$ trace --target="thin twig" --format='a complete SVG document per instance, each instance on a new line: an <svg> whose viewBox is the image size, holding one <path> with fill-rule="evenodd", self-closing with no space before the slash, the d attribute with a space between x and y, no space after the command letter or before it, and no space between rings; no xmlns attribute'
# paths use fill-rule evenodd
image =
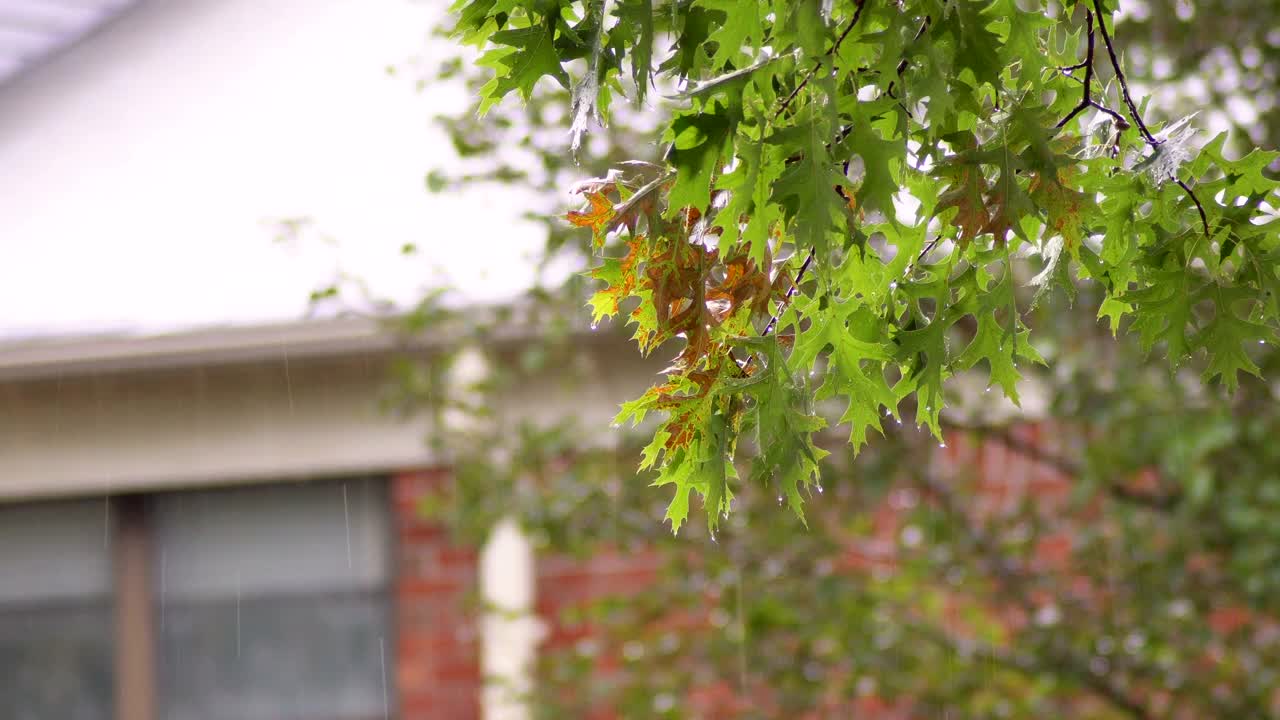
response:
<svg viewBox="0 0 1280 720"><path fill-rule="evenodd" d="M1082 100L1055 126L1059 130L1080 113L1092 105L1091 90L1095 44L1092 12L1086 9L1087 41L1087 49L1085 58L1082 64L1085 71L1083 82Z"/></svg>
<svg viewBox="0 0 1280 720"><path fill-rule="evenodd" d="M1105 19L1105 13L1101 4L1101 0L1092 0L1098 23L1098 28L1101 34L1117 79L1120 85L1122 96L1138 129L1148 144L1153 147L1161 143L1150 132L1142 118L1136 105L1132 99L1127 82L1116 53L1110 34L1107 29Z"/></svg>
<svg viewBox="0 0 1280 720"><path fill-rule="evenodd" d="M1190 186L1185 181L1175 178L1176 182L1185 192L1191 199L1195 205L1202 223L1203 230L1206 237L1210 236L1210 230L1205 210L1198 198Z"/></svg>
<svg viewBox="0 0 1280 720"><path fill-rule="evenodd" d="M774 120L782 114L821 67L823 61L820 57L801 81L781 103L774 115ZM858 0L854 14L831 48L822 57L834 55L838 50L841 44L850 33L859 20L867 0Z"/></svg>
<svg viewBox="0 0 1280 720"><path fill-rule="evenodd" d="M1121 95L1128 108L1133 119L1148 146L1155 149L1163 142L1154 136L1144 122L1136 105L1132 98L1111 37L1106 25L1100 0L1092 0L1098 21L1098 29L1101 33L1112 66L1121 88ZM1117 127L1122 130L1129 127L1120 114L1091 99L1091 89L1092 63L1094 54L1093 14L1086 8L1086 19L1088 27L1088 52L1083 65L1086 71L1082 101L1056 127L1060 128L1086 108L1094 107L1110 115L1116 122ZM1199 215L1205 237L1210 237L1210 229L1205 210L1197 195L1188 183L1175 177L1176 184L1184 191L1194 204Z"/></svg>
<svg viewBox="0 0 1280 720"><path fill-rule="evenodd" d="M798 271L796 277L780 302L777 310L761 333L762 338L768 336L774 329L782 313L791 299L798 291L804 276L814 260L816 252L816 248L811 248L808 255Z"/></svg>
<svg viewBox="0 0 1280 720"><path fill-rule="evenodd" d="M1084 68L1085 74L1082 80L1082 97L1080 102L1072 109L1068 115L1058 122L1055 128L1060 129L1083 111L1089 108L1093 108L1106 114L1112 118L1120 130L1125 130L1131 127L1130 123L1119 113L1096 100L1092 98L1093 64L1095 53L1095 34L1093 22L1094 17L1092 12L1086 9L1087 40L1086 57L1082 62L1064 69L1064 75L1066 70Z"/></svg>
<svg viewBox="0 0 1280 720"><path fill-rule="evenodd" d="M1125 130L1131 127L1130 123L1119 113L1104 105L1096 101L1091 101L1091 106L1100 111L1110 116L1115 122L1117 128L1121 130Z"/></svg>
<svg viewBox="0 0 1280 720"><path fill-rule="evenodd" d="M815 258L816 248L811 248L808 255L798 271L796 276L784 296L779 302L776 312L772 316L760 335L762 338L770 335L774 330L782 314L785 310L790 300L799 290L800 284ZM739 369L742 375L746 375L756 356L753 352L748 358L739 365ZM729 357L733 357L731 352Z"/></svg>
<svg viewBox="0 0 1280 720"><path fill-rule="evenodd" d="M928 29L932 21L932 16L926 15L915 35L913 39L913 43L919 40ZM901 59L896 68L896 72L898 79L902 76L909 65L909 59L905 57ZM895 79L890 81L886 89L886 93L889 97L896 98L894 94L894 86L898 80Z"/></svg>

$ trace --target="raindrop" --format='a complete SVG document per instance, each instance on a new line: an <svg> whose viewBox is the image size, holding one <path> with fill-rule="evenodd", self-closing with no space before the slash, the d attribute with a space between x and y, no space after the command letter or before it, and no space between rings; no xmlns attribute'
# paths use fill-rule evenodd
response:
<svg viewBox="0 0 1280 720"><path fill-rule="evenodd" d="M897 418L896 420L896 424L901 425L902 425L902 421L901 418Z"/></svg>
<svg viewBox="0 0 1280 720"><path fill-rule="evenodd" d="M897 281L891 281L889 285L889 289L892 291L897 289L898 285Z"/></svg>
<svg viewBox="0 0 1280 720"><path fill-rule="evenodd" d="M991 386L987 386L984 392L989 393L991 390Z"/></svg>
<svg viewBox="0 0 1280 720"><path fill-rule="evenodd" d="M777 498L777 504L782 505L784 501L784 499L782 495L778 495Z"/></svg>
<svg viewBox="0 0 1280 720"><path fill-rule="evenodd" d="M1124 649L1130 654L1138 654L1145 644L1145 636L1139 632L1132 632L1124 639Z"/></svg>
<svg viewBox="0 0 1280 720"><path fill-rule="evenodd" d="M645 654L645 649L642 643L635 641L625 643L623 650L624 657L629 661L635 662L641 659Z"/></svg>
<svg viewBox="0 0 1280 720"><path fill-rule="evenodd" d="M711 542L719 544L716 536L714 532L713 532L711 533L710 534L710 538Z"/></svg>
<svg viewBox="0 0 1280 720"><path fill-rule="evenodd" d="M824 492L824 488L821 484L817 484L816 488L819 494L825 493Z"/></svg>
<svg viewBox="0 0 1280 720"><path fill-rule="evenodd" d="M1260 339L1258 342L1259 345L1265 345L1266 343L1266 341L1264 339Z"/></svg>
<svg viewBox="0 0 1280 720"><path fill-rule="evenodd" d="M939 445L940 448L946 448L947 446L945 442L940 442Z"/></svg>
<svg viewBox="0 0 1280 720"><path fill-rule="evenodd" d="M590 325L590 330L594 332L598 330L599 325L599 321L593 321Z"/></svg>
<svg viewBox="0 0 1280 720"><path fill-rule="evenodd" d="M932 406L930 405L926 407L926 411L928 412L932 412L933 410Z"/></svg>
<svg viewBox="0 0 1280 720"><path fill-rule="evenodd" d="M886 408L884 413L885 417L889 417L893 414L892 413L890 409Z"/></svg>
<svg viewBox="0 0 1280 720"><path fill-rule="evenodd" d="M610 427L614 429L618 429L621 428L621 424L615 421L610 423Z"/></svg>
<svg viewBox="0 0 1280 720"><path fill-rule="evenodd" d="M1057 605L1051 603L1039 608L1036 612L1034 618L1035 623L1042 627L1050 627L1055 625L1062 619L1062 614Z"/></svg>

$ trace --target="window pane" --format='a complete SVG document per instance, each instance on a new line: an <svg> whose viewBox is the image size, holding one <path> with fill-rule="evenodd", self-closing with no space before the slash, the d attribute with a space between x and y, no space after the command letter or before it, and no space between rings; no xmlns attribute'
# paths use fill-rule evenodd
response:
<svg viewBox="0 0 1280 720"><path fill-rule="evenodd" d="M331 719L383 718L381 638L386 615L384 599L380 595L362 594L344 597L274 598L241 601L238 617L235 604L216 603L189 604L169 609L161 652L164 658L162 717L174 720L276 720L280 718Z"/></svg>
<svg viewBox="0 0 1280 720"><path fill-rule="evenodd" d="M41 720L45 718L66 718L70 720L106 720L111 717L113 704L112 644L113 622L109 595L111 564L106 528L109 521L105 500L0 507L0 720Z"/></svg>
<svg viewBox="0 0 1280 720"><path fill-rule="evenodd" d="M170 495L157 498L155 510L159 556L156 563L160 641L160 711L166 720L362 720L384 717L384 654L389 623L387 513L385 487L377 481L359 480L342 483L312 483Z"/></svg>

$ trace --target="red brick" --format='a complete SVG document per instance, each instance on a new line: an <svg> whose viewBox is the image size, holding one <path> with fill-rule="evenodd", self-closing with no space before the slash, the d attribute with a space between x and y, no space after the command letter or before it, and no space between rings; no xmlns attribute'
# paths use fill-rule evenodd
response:
<svg viewBox="0 0 1280 720"><path fill-rule="evenodd" d="M419 509L423 497L443 489L450 475L442 469L428 469L399 473L392 480L398 547L396 592L397 622L401 632L397 642L397 687L401 720L478 720L481 684L473 606L468 600L476 587L476 552L453 544L444 528L423 516Z"/></svg>

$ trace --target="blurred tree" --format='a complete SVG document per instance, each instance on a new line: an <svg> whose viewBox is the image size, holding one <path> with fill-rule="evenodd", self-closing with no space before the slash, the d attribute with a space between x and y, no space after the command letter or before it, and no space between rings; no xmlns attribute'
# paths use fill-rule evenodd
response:
<svg viewBox="0 0 1280 720"><path fill-rule="evenodd" d="M995 253L977 259L1008 264L1008 289L1047 364L1019 367L1023 408L992 400L973 370L956 371L937 421L944 448L926 433L895 422L861 453L825 429L815 431L815 444L832 452L807 490L806 525L777 509L787 499L766 482L737 483L728 517L712 502L712 523L674 538L656 522L665 504L648 484L653 475L630 476L652 424L610 450L582 446L573 424L540 428L506 416L442 430L437 441L453 455L458 475L448 502L432 508L477 541L497 517L515 512L545 550L586 556L603 548L657 551L660 582L581 608L563 622L589 624L597 635L545 654L534 704L540 715L582 717L603 709L624 717L970 717L1225 718L1280 717L1280 635L1275 594L1280 585L1280 420L1271 383L1247 377L1232 395L1200 380L1206 357L1170 371L1167 361L1149 362L1141 337L1119 336L1085 311L1116 297L1113 280L1087 269L1057 273L1059 291L1043 297L1030 280L1052 262ZM1263 22L1269 3L1129 4L1111 34L1124 49L1133 86L1161 90L1168 113L1221 109L1256 142L1275 142L1273 103L1277 40ZM620 110L574 154L568 132L575 95L552 81L529 85L529 99L441 120L470 169L461 175L429 174L433 190L474 182L516 183L554 198L583 177L604 177L626 160L662 161L655 136L683 107L650 90L640 111ZM577 277L562 287L542 287L512 312L530 313L550 328L547 336L471 390L497 394L551 363L575 362L584 286ZM425 365L403 364L391 397L402 409L484 411L442 380L447 357ZM655 3L655 35L689 42L698 9L711 12L723 2ZM482 338L506 318L445 310L432 299L410 316L406 330L448 321ZM593 242L550 218L551 200L539 213L548 227L547 257L587 263ZM461 59L447 63L436 80L462 77L485 103L488 76ZM1157 232L1161 242L1197 243L1193 208L1181 203L1182 235ZM979 331L978 317L953 324L946 347L964 349ZM1244 349L1266 379L1280 368L1272 345ZM1086 37L1082 5L1073 16L1075 39L1060 38L1080 58ZM835 3L827 33L863 6ZM845 411L824 399L812 411L835 425ZM1242 69L1235 76L1201 59L1230 56ZM909 35L941 32L918 11ZM693 63L714 62L715 43L690 51ZM907 97L931 69L906 69ZM784 98L808 66L799 64L778 94ZM610 236L604 250L616 257L626 240ZM565 66L578 78L590 62L581 57ZM964 62L940 41L941 62ZM619 2L620 15L649 3ZM1239 112L1238 96L1250 101L1255 112ZM1107 72L1098 38L1097 73ZM821 294L805 287L798 302Z"/></svg>

